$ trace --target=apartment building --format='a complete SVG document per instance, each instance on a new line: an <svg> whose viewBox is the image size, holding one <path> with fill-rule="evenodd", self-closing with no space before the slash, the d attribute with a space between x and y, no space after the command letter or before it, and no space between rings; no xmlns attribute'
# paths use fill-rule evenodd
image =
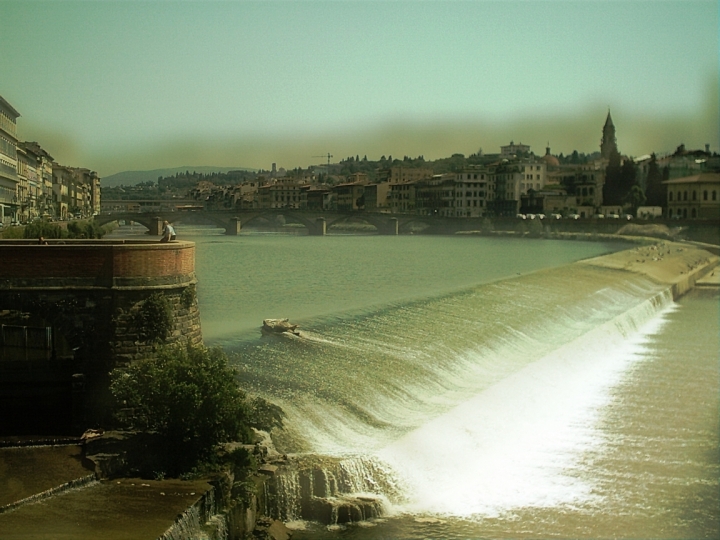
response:
<svg viewBox="0 0 720 540"><path fill-rule="evenodd" d="M53 204L56 210L56 217L62 220L68 219L69 213L71 206L71 201L70 194L73 181L73 174L71 168L57 164L53 164Z"/></svg>
<svg viewBox="0 0 720 540"><path fill-rule="evenodd" d="M455 217L482 217L485 213L487 209L488 200L490 200L492 191L491 187L489 171L485 168L471 168L455 174L454 199L453 204Z"/></svg>
<svg viewBox="0 0 720 540"><path fill-rule="evenodd" d="M383 181L392 184L399 184L431 179L433 175L433 170L430 168L415 168L399 166L395 166L386 170Z"/></svg>
<svg viewBox="0 0 720 540"><path fill-rule="evenodd" d="M602 193L605 180L605 166L603 160L581 165L565 165L547 174L547 185L559 186L571 199L571 205L597 208L603 204Z"/></svg>
<svg viewBox="0 0 720 540"><path fill-rule="evenodd" d="M433 175L433 177L418 184L415 189L415 213L422 215L449 216L454 215L455 177L454 173L441 174Z"/></svg>
<svg viewBox="0 0 720 540"><path fill-rule="evenodd" d="M52 194L53 190L52 185L53 180L52 169L54 158L50 155L36 142L23 142L21 144L24 149L31 167L34 171L35 178L32 174L29 180L31 195L29 218L46 215L55 216L55 210L53 205ZM97 180L97 199L99 204L100 191L99 179ZM33 193L33 182L37 183L37 194L35 199Z"/></svg>
<svg viewBox="0 0 720 540"><path fill-rule="evenodd" d="M415 212L417 204L417 190L420 180L413 180L411 181L392 183L388 183L389 189L388 199L389 207L392 212L401 212L399 213Z"/></svg>
<svg viewBox="0 0 720 540"><path fill-rule="evenodd" d="M259 207L259 199L258 195L259 185L258 181L248 181L235 186L232 192L233 206L240 209L250 209Z"/></svg>
<svg viewBox="0 0 720 540"><path fill-rule="evenodd" d="M269 208L276 209L281 208L298 209L307 207L306 191L302 185L290 179L279 179L277 182L264 185L259 187L257 191L258 195L259 208Z"/></svg>
<svg viewBox="0 0 720 540"><path fill-rule="evenodd" d="M306 204L308 209L319 210L330 209L332 205L333 193L331 189L327 187L311 185L306 184L302 186L305 193Z"/></svg>
<svg viewBox="0 0 720 540"><path fill-rule="evenodd" d="M17 174L18 161L17 156L17 120L21 115L0 95L0 223L17 219L17 193L19 181Z"/></svg>
<svg viewBox="0 0 720 540"><path fill-rule="evenodd" d="M365 200L364 196L365 190L365 184L361 182L351 182L336 185L332 189L335 207L339 211L354 211L365 208Z"/></svg>
<svg viewBox="0 0 720 540"><path fill-rule="evenodd" d="M385 211L389 209L389 202L388 198L390 191L390 184L387 182L383 182L378 184L366 184L364 190L365 209L368 211Z"/></svg>

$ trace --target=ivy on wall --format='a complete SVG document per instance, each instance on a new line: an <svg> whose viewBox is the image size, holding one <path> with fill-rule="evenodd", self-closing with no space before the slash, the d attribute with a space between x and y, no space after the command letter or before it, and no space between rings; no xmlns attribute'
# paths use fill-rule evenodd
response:
<svg viewBox="0 0 720 540"><path fill-rule="evenodd" d="M173 329L174 323L173 309L170 301L163 293L153 293L142 303L135 315L135 325L142 340L148 342L164 342Z"/></svg>
<svg viewBox="0 0 720 540"><path fill-rule="evenodd" d="M189 309L195 303L196 297L196 288L195 284L191 284L184 289L181 295L181 302L184 308Z"/></svg>

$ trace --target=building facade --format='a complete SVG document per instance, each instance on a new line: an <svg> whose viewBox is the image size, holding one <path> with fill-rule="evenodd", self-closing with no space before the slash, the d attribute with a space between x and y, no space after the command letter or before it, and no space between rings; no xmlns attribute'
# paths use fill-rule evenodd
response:
<svg viewBox="0 0 720 540"><path fill-rule="evenodd" d="M524 145L521 143L515 144L512 140L509 145L501 146L501 157L508 158L525 154L529 154L530 150L530 145Z"/></svg>
<svg viewBox="0 0 720 540"><path fill-rule="evenodd" d="M18 207L17 200L19 180L17 173L18 164L17 147L17 120L21 115L0 95L0 222L4 223L17 219L17 211Z"/></svg>
<svg viewBox="0 0 720 540"><path fill-rule="evenodd" d="M667 186L667 217L678 219L720 219L720 172L705 172L691 176L669 180L662 183Z"/></svg>

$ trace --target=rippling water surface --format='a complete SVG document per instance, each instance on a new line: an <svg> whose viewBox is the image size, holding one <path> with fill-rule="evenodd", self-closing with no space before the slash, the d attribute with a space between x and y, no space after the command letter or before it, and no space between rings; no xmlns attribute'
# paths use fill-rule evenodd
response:
<svg viewBox="0 0 720 540"><path fill-rule="evenodd" d="M281 405L288 415L287 430L273 435L280 451L323 455L353 463L368 463L383 476L365 480L387 503L387 517L329 530L313 523L299 523L295 538L429 538L546 537L718 538L718 297L693 294L674 304L667 290L649 280L624 272L569 264L624 246L558 241L444 237L294 237L267 235L224 237L206 229L178 228L180 236L197 242L198 291L204 335L208 344L220 344L233 355L243 386ZM287 317L301 325L302 338L263 338L258 331L262 318ZM294 519L292 507L282 517Z"/></svg>

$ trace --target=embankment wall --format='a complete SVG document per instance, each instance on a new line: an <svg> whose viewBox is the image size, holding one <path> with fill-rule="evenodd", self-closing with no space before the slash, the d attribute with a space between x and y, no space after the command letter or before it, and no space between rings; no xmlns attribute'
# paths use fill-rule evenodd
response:
<svg viewBox="0 0 720 540"><path fill-rule="evenodd" d="M46 244L24 240L0 240L0 373L0 403L7 412L0 422L0 433L43 432L50 426L60 426L58 433L93 424L106 410L108 374L115 367L151 356L157 344L142 327L140 314L150 295L161 295L171 309L171 322L165 342L203 342L195 290L195 247L193 242L158 243L150 241L48 240ZM72 421L68 424L67 409L72 409ZM35 336L43 336L45 343L37 343ZM27 425L27 418L35 418L33 425Z"/></svg>

